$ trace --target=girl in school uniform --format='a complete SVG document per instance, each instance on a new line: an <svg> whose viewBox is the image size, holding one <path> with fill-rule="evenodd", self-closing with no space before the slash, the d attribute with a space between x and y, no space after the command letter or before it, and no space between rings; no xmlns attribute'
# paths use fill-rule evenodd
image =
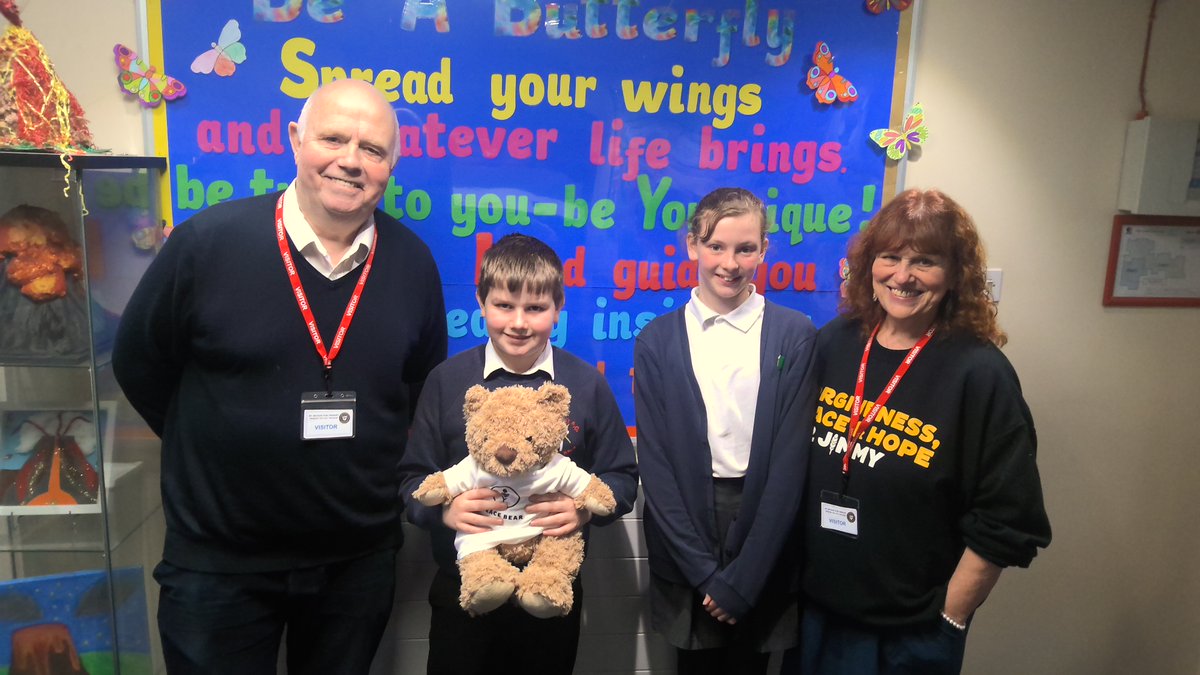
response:
<svg viewBox="0 0 1200 675"><path fill-rule="evenodd" d="M695 263L698 283L685 307L651 321L639 334L635 348L635 395L639 467L645 498L644 524L649 556L652 626L678 651L678 673L765 673L770 652L793 646L798 639L799 537L792 535L804 485L815 400L814 351L816 331L807 316L765 300L752 283L767 251L767 218L763 202L744 188L719 188L703 198L690 218L687 239L688 257Z"/></svg>

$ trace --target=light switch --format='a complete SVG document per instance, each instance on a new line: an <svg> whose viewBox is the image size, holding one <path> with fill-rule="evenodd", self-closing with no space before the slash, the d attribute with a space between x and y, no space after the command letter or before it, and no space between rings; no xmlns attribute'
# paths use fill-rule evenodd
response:
<svg viewBox="0 0 1200 675"><path fill-rule="evenodd" d="M987 289L993 302L998 303L1001 298L1001 291L1003 274L1002 269L996 268L989 268L986 272L986 279Z"/></svg>

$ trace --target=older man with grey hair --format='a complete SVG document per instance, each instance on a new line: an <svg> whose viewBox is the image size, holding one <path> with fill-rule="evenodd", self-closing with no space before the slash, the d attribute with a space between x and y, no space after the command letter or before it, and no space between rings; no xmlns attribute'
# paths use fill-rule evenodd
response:
<svg viewBox="0 0 1200 675"><path fill-rule="evenodd" d="M130 402L162 440L162 491L167 530L162 561L154 571L161 588L158 622L169 673L273 673L285 627L289 674L367 673L390 612L395 582L395 554L401 542L397 473L416 396L429 370L446 356L447 334L440 278L429 248L413 232L377 208L396 162L397 123L394 111L377 90L363 81L341 80L322 85L306 102L300 120L288 127L298 175L285 191L212 205L176 228L138 286L121 321L113 354L114 373Z"/></svg>

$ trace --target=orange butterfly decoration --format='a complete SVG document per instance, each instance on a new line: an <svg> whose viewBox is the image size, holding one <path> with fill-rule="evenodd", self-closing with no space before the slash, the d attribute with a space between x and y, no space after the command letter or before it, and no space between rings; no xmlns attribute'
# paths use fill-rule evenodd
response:
<svg viewBox="0 0 1200 675"><path fill-rule="evenodd" d="M869 11L874 14L880 14L890 9L894 9L897 11L903 11L909 8L913 4L913 0L866 0L866 6Z"/></svg>
<svg viewBox="0 0 1200 675"><path fill-rule="evenodd" d="M858 93L853 84L839 73L839 69L833 66L833 56L827 44L823 41L819 41L816 45L812 58L814 64L807 74L806 83L809 88L815 90L815 97L821 104L832 104L835 100L843 102L852 102L858 98Z"/></svg>

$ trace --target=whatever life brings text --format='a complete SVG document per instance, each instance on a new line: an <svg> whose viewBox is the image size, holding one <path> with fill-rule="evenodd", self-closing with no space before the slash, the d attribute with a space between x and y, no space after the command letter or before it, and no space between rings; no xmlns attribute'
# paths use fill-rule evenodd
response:
<svg viewBox="0 0 1200 675"><path fill-rule="evenodd" d="M743 12L731 9L720 12L704 7L677 9L673 7L652 7L637 15L638 0L585 0L575 3L543 3L536 0L495 0L492 4L495 36L530 38L544 28L544 35L551 39L604 39L614 35L621 40L647 39L660 42L681 39L683 44L700 42L701 31L714 31L718 39L717 52L711 62L714 67L723 67L729 63L735 41L748 49L765 46L764 63L776 67L785 65L791 57L795 28L795 11L767 9L765 33L761 34L759 0L746 0ZM340 0L253 0L255 20L270 22L289 22L297 19L304 5L309 17L320 24L342 22L346 10ZM429 21L437 32L450 32L452 27L451 0L404 0L401 12L401 29L414 32L421 21ZM455 4L455 11L479 11L484 4L474 0Z"/></svg>

